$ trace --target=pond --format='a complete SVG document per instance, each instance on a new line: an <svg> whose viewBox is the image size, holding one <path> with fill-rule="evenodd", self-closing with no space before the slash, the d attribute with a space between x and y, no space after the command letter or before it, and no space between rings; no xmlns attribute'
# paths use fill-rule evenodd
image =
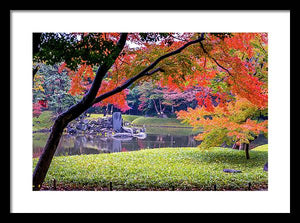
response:
<svg viewBox="0 0 300 223"><path fill-rule="evenodd" d="M122 152L126 152L144 149L148 149L170 147L194 147L200 144L202 142L194 140L194 135L176 135L168 133L168 130L165 130L165 134L159 133L147 133L147 137L143 139L134 137L129 139L121 140L116 138L110 137L106 137L98 135L78 135L74 136L66 134L62 136L58 147L56 151L55 156L70 155L93 154L107 153ZM33 157L39 157L46 143L49 133L33 133ZM267 143L267 139L262 135L252 142L251 147L255 147Z"/></svg>
<svg viewBox="0 0 300 223"><path fill-rule="evenodd" d="M54 156L67 155L95 154L104 153L125 152L129 151L133 151L143 149L147 149L169 147L193 147L201 144L192 137L194 136L185 136L154 134L147 134L146 138L142 139L134 137L130 139L121 140L116 138L111 137L107 137L96 135L79 135L75 136L67 135L63 135L61 139L58 147ZM43 148L45 144L49 134L45 133L35 133L33 137L33 157L39 157L42 152Z"/></svg>

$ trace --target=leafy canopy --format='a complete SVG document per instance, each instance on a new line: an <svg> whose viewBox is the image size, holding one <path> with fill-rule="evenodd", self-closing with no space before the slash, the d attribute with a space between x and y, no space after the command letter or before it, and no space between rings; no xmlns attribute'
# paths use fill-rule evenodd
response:
<svg viewBox="0 0 300 223"><path fill-rule="evenodd" d="M221 139L239 140L243 142L247 142L260 131L266 132L266 122L259 123L251 119L251 113L267 109L268 99L268 37L266 33L206 33L203 41L189 46L178 54L163 59L155 66L160 68L161 72L146 76L139 80L135 84L151 80L154 86L158 86L172 92L190 92L194 89L198 89L194 96L198 104L198 108L179 112L178 117L188 122L196 128L203 127L206 133L197 139L204 139L208 142L208 138ZM36 60L51 64L60 63L59 72L66 71L71 79L71 86L69 91L71 95L83 95L89 90L94 79L96 69L103 64L104 60L110 60L112 56L120 35L119 33L43 33L41 36L40 51L34 55ZM179 48L188 42L199 38L200 33L128 33L126 45L103 80L97 96L116 88L146 68L159 57ZM129 90L125 90L97 103L101 106L111 103L123 111L130 109L125 98ZM137 47L132 47L133 43Z"/></svg>

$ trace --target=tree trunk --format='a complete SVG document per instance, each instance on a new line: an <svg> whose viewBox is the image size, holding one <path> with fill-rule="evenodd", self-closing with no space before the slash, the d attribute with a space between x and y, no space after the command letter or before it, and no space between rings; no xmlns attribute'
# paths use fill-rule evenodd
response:
<svg viewBox="0 0 300 223"><path fill-rule="evenodd" d="M241 143L239 147L239 150L244 150L246 155L246 158L249 159L250 159L249 148L249 143Z"/></svg>
<svg viewBox="0 0 300 223"><path fill-rule="evenodd" d="M41 156L40 157L33 174L33 190L40 190L42 184L44 180L57 147L64 129L68 123L68 116L64 115L60 115L56 120L53 126L52 127L50 135L48 139L45 147Z"/></svg>
<svg viewBox="0 0 300 223"><path fill-rule="evenodd" d="M152 99L155 109L157 113L158 117L160 117L160 113L157 107L156 103L154 99Z"/></svg>
<svg viewBox="0 0 300 223"><path fill-rule="evenodd" d="M246 146L244 147L245 149L246 159L250 159L249 148L249 144L248 143L244 145Z"/></svg>
<svg viewBox="0 0 300 223"><path fill-rule="evenodd" d="M163 111L164 111L162 108L161 101L162 100L158 99L159 103L160 113L161 117L163 115Z"/></svg>
<svg viewBox="0 0 300 223"><path fill-rule="evenodd" d="M56 150L58 145L64 129L68 124L70 122L78 117L88 109L92 104L92 100L87 97L86 96L79 103L71 107L65 112L59 115L55 121L51 129L51 132L48 139L45 147L41 156L40 157L33 174L33 190L40 190L42 184L45 178L51 162Z"/></svg>

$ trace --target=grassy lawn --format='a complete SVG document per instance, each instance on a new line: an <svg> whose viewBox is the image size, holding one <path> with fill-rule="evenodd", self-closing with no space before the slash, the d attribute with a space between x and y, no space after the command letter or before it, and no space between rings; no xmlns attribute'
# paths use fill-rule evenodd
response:
<svg viewBox="0 0 300 223"><path fill-rule="evenodd" d="M142 116L134 115L123 115L122 113L122 116L123 120L131 123L131 122L137 118L138 118ZM92 120L97 120L98 118L102 118L105 116L102 114L92 114L94 113L90 114L90 117L87 117L87 119ZM107 117L111 117L113 115L107 115Z"/></svg>
<svg viewBox="0 0 300 223"><path fill-rule="evenodd" d="M66 190L106 190L111 181L114 190L169 190L174 186L175 190L212 190L215 184L218 190L247 190L249 182L253 190L267 188L268 182L268 173L263 171L263 167L268 158L268 145L264 145L250 151L251 160L246 160L244 151L235 150L223 148L213 148L208 151L203 151L196 148L171 148L151 149L129 152L105 154L54 157L45 180L44 189L51 188L52 180L56 178L58 188ZM223 172L224 168L240 170L243 173L227 173ZM37 162L37 159L33 159L33 170Z"/></svg>
<svg viewBox="0 0 300 223"><path fill-rule="evenodd" d="M155 126L161 126L178 127L190 127L190 126L186 124L182 124L179 119L173 118L164 118L148 117L144 117L140 116L140 117L133 120L132 123L134 125L138 125Z"/></svg>
<svg viewBox="0 0 300 223"><path fill-rule="evenodd" d="M196 130L192 128L183 128L165 127L151 127L147 126L146 129L146 133L149 134L158 134L165 135L167 134L177 136L175 135L183 136L196 135L200 133L202 131L200 130Z"/></svg>
<svg viewBox="0 0 300 223"><path fill-rule="evenodd" d="M54 123L53 118L54 117L51 111L43 111L39 117L33 117L32 122L33 120L33 125L32 129L33 131L37 131L45 129L49 129Z"/></svg>
<svg viewBox="0 0 300 223"><path fill-rule="evenodd" d="M141 117L142 116L134 115L122 115L123 120L127 122L131 123L136 119Z"/></svg>
<svg viewBox="0 0 300 223"><path fill-rule="evenodd" d="M105 116L102 114L97 114L91 113L89 117L86 117L86 119L93 120L95 120L99 118L103 118ZM106 116L110 116L112 115L108 115Z"/></svg>

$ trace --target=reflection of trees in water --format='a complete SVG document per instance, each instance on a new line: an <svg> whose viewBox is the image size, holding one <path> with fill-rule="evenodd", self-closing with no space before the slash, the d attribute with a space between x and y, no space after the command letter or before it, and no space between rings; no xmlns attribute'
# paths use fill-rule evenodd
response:
<svg viewBox="0 0 300 223"><path fill-rule="evenodd" d="M57 150L55 155L72 155L91 154L96 154L100 152L98 151L97 151L91 143L92 143L89 136L76 136L64 135L61 139Z"/></svg>
<svg viewBox="0 0 300 223"><path fill-rule="evenodd" d="M144 143L142 139L139 139L134 137L130 140L121 141L121 145L122 149L121 151L133 151L140 150L140 148L145 148Z"/></svg>
<svg viewBox="0 0 300 223"><path fill-rule="evenodd" d="M186 137L188 138L188 147L193 147L197 146L196 139L195 141L194 136L190 136Z"/></svg>
<svg viewBox="0 0 300 223"><path fill-rule="evenodd" d="M34 147L33 150L33 158L35 158L39 157L42 153L44 147Z"/></svg>
<svg viewBox="0 0 300 223"><path fill-rule="evenodd" d="M108 139L108 143L110 144L108 147L111 153L112 152L121 152L122 148L121 144L121 140L116 139L112 138L111 137L109 141Z"/></svg>
<svg viewBox="0 0 300 223"><path fill-rule="evenodd" d="M148 134L146 139L144 139L138 140L138 145L140 149L143 148L153 148L172 147L191 147L196 146L200 143L193 138L193 136L184 136L164 135L152 135Z"/></svg>
<svg viewBox="0 0 300 223"><path fill-rule="evenodd" d="M141 139L137 139L138 148L140 149L141 148L146 148L144 142L145 141Z"/></svg>
<svg viewBox="0 0 300 223"><path fill-rule="evenodd" d="M82 135L78 136L63 136L59 144L57 151L55 155L73 155L90 154L107 153L120 152L122 149L122 145L120 140L112 138L106 138L97 136L87 135Z"/></svg>
<svg viewBox="0 0 300 223"><path fill-rule="evenodd" d="M82 154L83 148L84 147L86 142L85 137L79 136L77 136L75 141L74 144L74 151L72 151L76 153L74 154Z"/></svg>
<svg viewBox="0 0 300 223"><path fill-rule="evenodd" d="M163 138L163 136L159 135L156 137L156 139L155 143L154 148L161 148L161 144L163 144L164 143ZM151 145L150 148L153 148Z"/></svg>
<svg viewBox="0 0 300 223"><path fill-rule="evenodd" d="M106 138L101 136L95 135L79 135L75 136L69 135L63 135L59 143L58 149L55 154L56 156L63 155L76 155L87 154L110 153L126 151L133 151L143 149L153 148L174 147L193 147L199 145L201 142L194 140L193 136L184 136L164 135L148 134L145 139L140 139L133 137L132 140L121 141L121 140L113 138ZM38 157L42 153L43 147L34 146L33 151L33 156ZM46 144L46 138L45 141Z"/></svg>
<svg viewBox="0 0 300 223"><path fill-rule="evenodd" d="M106 138L101 136L93 135L76 135L78 136L64 135L60 140L58 148L55 154L56 156L63 155L75 155L88 154L109 153L127 151L133 151L143 149L153 148L174 147L194 147L200 144L202 142L194 140L194 136L186 136L164 135L148 134L145 139L132 138L132 140L123 141L113 138ZM44 148L43 145L46 144L47 137L43 137L39 135L38 137L34 137L33 148L33 157L35 158L40 156ZM251 149L260 145L267 144L268 140L262 134L250 144L250 149ZM231 148L230 144L229 146L225 146Z"/></svg>
<svg viewBox="0 0 300 223"><path fill-rule="evenodd" d="M156 138L157 143L158 142L162 142L163 140L163 136L161 135L157 135Z"/></svg>

